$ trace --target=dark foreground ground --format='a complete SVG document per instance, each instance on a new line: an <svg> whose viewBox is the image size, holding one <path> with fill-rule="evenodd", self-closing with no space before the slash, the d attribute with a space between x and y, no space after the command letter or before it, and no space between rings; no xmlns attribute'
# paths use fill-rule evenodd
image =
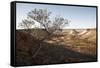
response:
<svg viewBox="0 0 100 68"><path fill-rule="evenodd" d="M59 36L52 36L51 38L47 39L46 40L42 42L38 40L31 35L27 33L22 30L16 30L16 65L21 65L19 66L28 65L32 65L49 64L61 63L78 62L94 61L98 60L96 58L96 33L95 29L91 30L88 31L87 34L85 34L81 36L77 37L76 34L74 37L74 35L70 33L69 35L68 32L63 32L63 35ZM41 44L41 48L35 57L34 56L34 55L38 49L38 47L39 49Z"/></svg>

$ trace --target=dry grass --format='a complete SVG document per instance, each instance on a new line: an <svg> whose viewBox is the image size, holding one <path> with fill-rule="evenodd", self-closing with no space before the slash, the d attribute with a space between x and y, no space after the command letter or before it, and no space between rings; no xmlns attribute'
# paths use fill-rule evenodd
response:
<svg viewBox="0 0 100 68"><path fill-rule="evenodd" d="M35 38L40 38L45 36L46 34L46 32L42 32L41 30L37 30L36 34L33 34L36 36L34 37L31 35L34 33L30 34L23 32L23 30L17 30L16 33L16 64L19 65L29 65L46 64L58 63L75 62L92 61L96 61L96 30L94 29L90 29L88 32L88 34L86 34L79 36L76 34L72 35L74 34L70 34L68 33L72 30L69 30L64 32L63 31L61 35L56 35L52 36L48 39L47 39L42 42L41 42ZM42 47L39 52L35 58L33 58L33 56L37 50L40 46L41 45Z"/></svg>

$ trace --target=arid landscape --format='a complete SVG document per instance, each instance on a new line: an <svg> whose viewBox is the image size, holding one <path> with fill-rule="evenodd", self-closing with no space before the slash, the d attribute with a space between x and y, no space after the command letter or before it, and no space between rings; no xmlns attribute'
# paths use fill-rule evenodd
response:
<svg viewBox="0 0 100 68"><path fill-rule="evenodd" d="M50 4L52 5L38 4L24 4L18 3L16 6L16 31L15 35L16 43L15 48L16 48L14 60L16 66L22 66L39 65L58 64L68 63L72 63L89 62L96 62L97 60L97 52L96 31L97 27L96 25L97 21L96 16L96 8L87 7L81 6L83 7L67 6L61 6Z"/></svg>
<svg viewBox="0 0 100 68"><path fill-rule="evenodd" d="M85 62L94 61L98 60L96 58L96 29L63 29L63 31L62 32L55 35L53 35L41 42L41 41L37 39L41 38L40 39L45 36L46 36L46 32L43 32L42 29L38 29L33 33L29 34L27 31L23 30L16 30L16 65L31 65L48 64L62 63L79 62ZM38 49L39 47L40 49L37 53L37 55L36 52ZM34 55L35 53L36 55Z"/></svg>

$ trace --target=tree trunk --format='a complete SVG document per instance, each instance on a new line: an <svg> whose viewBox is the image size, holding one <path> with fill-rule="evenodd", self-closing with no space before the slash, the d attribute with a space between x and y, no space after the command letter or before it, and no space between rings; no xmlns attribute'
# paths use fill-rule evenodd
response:
<svg viewBox="0 0 100 68"><path fill-rule="evenodd" d="M48 36L40 40L39 41L39 47L36 51L32 57L35 58L40 51L42 47L41 45L43 41L51 37L52 35L53 34L49 34Z"/></svg>

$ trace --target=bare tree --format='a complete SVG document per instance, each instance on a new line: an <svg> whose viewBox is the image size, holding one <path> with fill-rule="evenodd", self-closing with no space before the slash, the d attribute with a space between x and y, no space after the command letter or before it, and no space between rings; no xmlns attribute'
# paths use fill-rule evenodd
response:
<svg viewBox="0 0 100 68"><path fill-rule="evenodd" d="M25 29L25 31L27 31L29 33L33 32L30 30L33 24L34 26L35 22L31 20L27 19L24 19L24 21L23 19L21 23L19 23L18 27L21 27Z"/></svg>
<svg viewBox="0 0 100 68"><path fill-rule="evenodd" d="M69 20L64 18L60 16L56 16L52 18L50 18L51 12L47 11L49 10L43 9L36 9L35 7L35 9L27 14L27 19L23 20L22 21L20 24L20 26L25 27L23 28L31 29L32 27L35 23L36 22L38 22L43 29L48 35L44 37L41 39L38 40L42 42L44 41L44 40L48 38L52 35L57 34L57 33L62 31L62 28L66 25L68 25L70 21ZM41 46L42 47L40 42L40 46L36 52L33 56L34 57L37 55L40 50Z"/></svg>

